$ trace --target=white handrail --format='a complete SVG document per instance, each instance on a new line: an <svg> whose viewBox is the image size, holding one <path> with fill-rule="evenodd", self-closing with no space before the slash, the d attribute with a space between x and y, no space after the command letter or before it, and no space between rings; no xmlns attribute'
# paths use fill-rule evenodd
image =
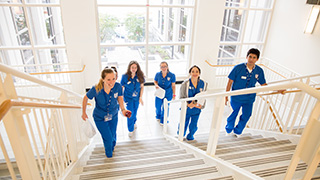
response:
<svg viewBox="0 0 320 180"><path fill-rule="evenodd" d="M318 74L314 74L302 76L291 78L280 80L273 81L268 83L268 84L272 84L282 82L296 80L305 78L309 78L313 77L320 76L320 73L316 73Z"/></svg>
<svg viewBox="0 0 320 180"><path fill-rule="evenodd" d="M0 71L4 72L8 74L12 74L14 76L31 81L32 82L54 89L59 91L68 93L74 95L74 96L82 98L82 95L81 95L77 93L60 87L48 82L41 80L30 75L12 68L9 66L5 65L1 63L0 64Z"/></svg>
<svg viewBox="0 0 320 180"><path fill-rule="evenodd" d="M196 97L181 99L168 101L168 103L172 103L185 101L189 101L206 98L224 96L229 96L238 95L255 93L271 91L279 90L284 89L293 88L297 88L303 91L320 100L320 92L313 88L301 82L285 82L283 83L275 84L264 86L257 87L239 90L231 91L227 92L223 92L211 94L201 95Z"/></svg>

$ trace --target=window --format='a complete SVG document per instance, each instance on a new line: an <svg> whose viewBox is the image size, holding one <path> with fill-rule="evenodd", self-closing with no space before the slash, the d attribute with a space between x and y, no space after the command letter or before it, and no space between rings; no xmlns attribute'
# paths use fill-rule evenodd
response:
<svg viewBox="0 0 320 180"><path fill-rule="evenodd" d="M27 0L23 1L17 0L4 0L0 2L0 25L1 29L0 34L0 43L1 45L0 50L1 54L0 54L2 63L13 66L18 65L25 65L24 71L28 73L37 71L38 72L42 70L37 65L42 64L54 64L67 62L66 51L63 32L59 0ZM57 65L53 65L51 70L58 71Z"/></svg>
<svg viewBox="0 0 320 180"><path fill-rule="evenodd" d="M261 51L263 51L264 45L272 11L274 0L226 0L226 3L221 35L220 42L218 58L218 64L232 64L244 58L248 49L253 48L257 48Z"/></svg>
<svg viewBox="0 0 320 180"><path fill-rule="evenodd" d="M132 60L137 60L148 79L153 79L155 73L160 71L160 62L167 61L170 69L174 69L174 73L178 76L186 76L191 56L191 40L194 8L195 0L138 0L134 1L130 0L97 0L99 19L101 57L102 67L109 65L116 65L120 75L126 72L128 63Z"/></svg>

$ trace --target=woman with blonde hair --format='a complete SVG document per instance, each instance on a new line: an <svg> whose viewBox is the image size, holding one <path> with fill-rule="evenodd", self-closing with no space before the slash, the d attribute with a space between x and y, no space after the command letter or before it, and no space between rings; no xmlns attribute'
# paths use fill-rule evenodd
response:
<svg viewBox="0 0 320 180"><path fill-rule="evenodd" d="M95 107L93 112L93 116L95 124L96 124L97 128L101 135L104 143L105 153L108 158L111 158L114 148L116 144L116 132L118 120L118 109L119 111L118 105L120 105L121 111L124 116L130 116L131 112L125 109L124 104L122 90L121 86L116 80L116 75L113 69L109 68L105 68L101 73L101 77L98 84L92 87L83 98L82 109L82 119L86 120L88 117L86 113L86 108L88 100L95 98Z"/></svg>

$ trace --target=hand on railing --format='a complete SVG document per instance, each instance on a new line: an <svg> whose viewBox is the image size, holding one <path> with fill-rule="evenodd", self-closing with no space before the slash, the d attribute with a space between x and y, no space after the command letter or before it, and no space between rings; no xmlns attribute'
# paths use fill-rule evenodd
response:
<svg viewBox="0 0 320 180"><path fill-rule="evenodd" d="M287 89L284 89L276 91L277 93L281 93L283 96L285 94L286 90Z"/></svg>

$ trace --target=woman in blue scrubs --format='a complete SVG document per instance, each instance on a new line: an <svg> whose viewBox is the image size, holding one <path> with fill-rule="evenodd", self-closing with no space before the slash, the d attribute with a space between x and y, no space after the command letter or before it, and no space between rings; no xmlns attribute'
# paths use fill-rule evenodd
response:
<svg viewBox="0 0 320 180"><path fill-rule="evenodd" d="M199 67L195 65L189 69L189 73L191 77L183 82L181 85L180 90L180 99L194 97L197 93L203 92L207 90L207 83L201 79L200 78L201 71ZM194 135L198 128L197 125L198 121L201 111L204 107L204 103L203 105L197 103L197 101L188 101L187 104L186 119L185 121L184 136L186 135L186 131L189 125L189 133L186 138L188 141L194 140Z"/></svg>
<svg viewBox="0 0 320 180"><path fill-rule="evenodd" d="M121 79L121 84L124 89L124 100L126 104L128 111L129 109L132 113L130 118L127 118L127 124L130 138L133 134L133 130L137 127L136 123L137 119L137 113L139 105L139 104L143 105L142 94L143 96L144 84L145 80L144 77L144 73L142 72L140 67L137 61L131 61L128 66L126 74L123 74L122 78Z"/></svg>
<svg viewBox="0 0 320 180"><path fill-rule="evenodd" d="M157 90L159 87L165 90L165 97L162 99L161 99L157 97L155 98L156 118L158 120L159 120L161 125L163 125L164 112L163 103L163 99L165 98L169 101L173 99L174 100L176 96L175 93L176 89L175 84L176 80L175 73L174 75L171 71L170 73L167 62L164 61L160 63L160 67L161 71L156 74L154 79L154 83Z"/></svg>
<svg viewBox="0 0 320 180"><path fill-rule="evenodd" d="M93 117L98 130L102 137L105 149L105 153L108 158L111 158L114 148L116 144L116 132L118 120L118 109L119 111L118 105L120 105L121 111L124 116L130 111L125 109L124 105L122 92L122 88L120 84L116 82L116 76L114 70L109 68L105 68L101 73L101 78L98 84L92 87L83 98L82 109L82 119L86 120L88 117L86 113L86 108L88 100L95 98L95 107L93 113Z"/></svg>

